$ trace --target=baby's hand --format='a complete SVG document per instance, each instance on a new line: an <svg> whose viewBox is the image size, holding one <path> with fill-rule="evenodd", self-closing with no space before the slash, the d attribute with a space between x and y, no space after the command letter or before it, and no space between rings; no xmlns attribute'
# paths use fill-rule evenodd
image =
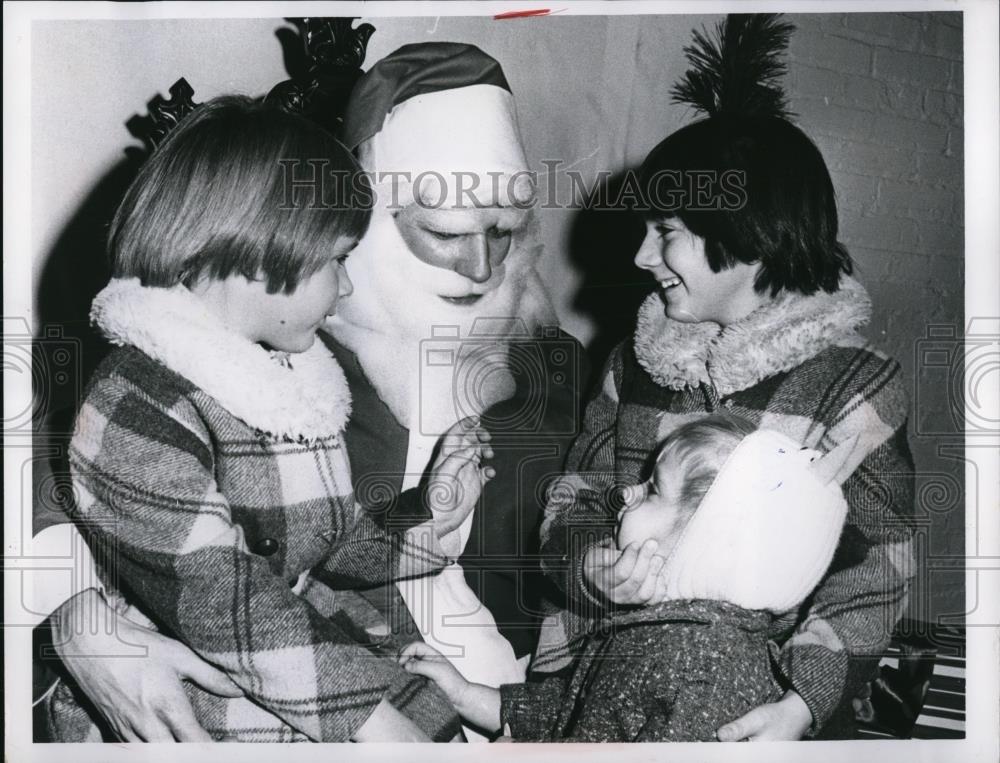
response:
<svg viewBox="0 0 1000 763"><path fill-rule="evenodd" d="M467 417L458 421L443 435L440 450L431 471L426 493L430 509L435 519L435 531L440 539L459 527L477 503L485 481L495 476L495 469L481 466L482 460L493 456L493 452L488 443L490 436L473 417Z"/></svg>
<svg viewBox="0 0 1000 763"><path fill-rule="evenodd" d="M399 662L406 671L428 677L438 685L465 721L487 732L498 732L500 728L501 704L500 693L498 689L467 681L449 661L434 648L422 642L415 642L404 647L399 656Z"/></svg>
<svg viewBox="0 0 1000 763"><path fill-rule="evenodd" d="M424 676L434 681L456 707L461 706L463 695L471 685L442 654L424 642L415 642L403 647L398 658L399 664L408 672Z"/></svg>
<svg viewBox="0 0 1000 763"><path fill-rule="evenodd" d="M606 599L617 604L636 605L661 601L666 594L666 584L663 574L665 558L656 554L659 546L654 540L648 540L640 546L634 542L620 552L612 547L595 547L588 550L584 559L583 568L584 577L591 587Z"/></svg>

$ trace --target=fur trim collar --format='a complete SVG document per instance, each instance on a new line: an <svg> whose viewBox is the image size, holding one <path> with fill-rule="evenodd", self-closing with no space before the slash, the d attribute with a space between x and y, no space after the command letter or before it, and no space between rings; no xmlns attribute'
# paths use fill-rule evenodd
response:
<svg viewBox="0 0 1000 763"><path fill-rule="evenodd" d="M203 390L229 412L248 425L273 436L295 440L310 440L337 435L344 429L350 414L351 397L343 371L320 340L304 353L292 355L268 351L225 328L185 287L163 288L142 287L138 279L114 279L96 297L91 308L91 320L113 344L134 346Z"/></svg>
<svg viewBox="0 0 1000 763"><path fill-rule="evenodd" d="M651 294L640 308L634 342L638 362L660 386L676 390L710 384L720 396L748 388L764 379L797 366L829 347L852 337L870 319L871 303L866 291L855 279L845 276L838 291L831 294L821 291L809 296L786 292L741 320L722 329L715 323L684 323L670 319L665 315L663 301L658 293Z"/></svg>

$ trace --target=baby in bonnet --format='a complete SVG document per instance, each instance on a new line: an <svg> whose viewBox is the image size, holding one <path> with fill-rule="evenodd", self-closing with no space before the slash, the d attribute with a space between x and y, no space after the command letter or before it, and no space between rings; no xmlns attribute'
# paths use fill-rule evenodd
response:
<svg viewBox="0 0 1000 763"><path fill-rule="evenodd" d="M785 690L772 667L768 627L774 615L794 609L808 597L826 571L839 539L848 507L838 484L852 472L856 438L845 442L824 456L775 431L756 430L750 422L731 416L712 415L679 427L661 444L650 480L625 489L615 538L619 549L653 538L663 558L659 584L662 595L643 607L617 609L595 623L571 668L543 680L492 688L466 681L436 650L420 642L404 648L399 659L406 670L432 678L467 722L495 735L501 730L518 741L714 741L719 726L780 697Z"/></svg>

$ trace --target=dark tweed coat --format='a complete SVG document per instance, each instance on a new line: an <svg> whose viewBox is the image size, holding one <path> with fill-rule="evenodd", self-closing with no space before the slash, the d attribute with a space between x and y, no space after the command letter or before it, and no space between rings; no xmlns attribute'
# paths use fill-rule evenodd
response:
<svg viewBox="0 0 1000 763"><path fill-rule="evenodd" d="M624 742L714 741L717 728L759 705L778 699L783 693L772 672L767 640L768 615L717 601L671 601L603 618L594 625L569 676L552 676L540 682L501 686L501 722L509 725L511 736L520 741Z"/></svg>
<svg viewBox="0 0 1000 763"><path fill-rule="evenodd" d="M374 657L311 603L323 597L296 595L302 588L347 587L425 573L446 564L428 515L407 508L409 529L389 530L355 501L348 458L341 435L351 405L346 383L335 361L318 341L309 352L282 359L226 332L184 291L142 288L134 282L113 282L95 301L94 318L111 339L123 345L95 373L78 417L70 453L78 523L110 561L109 589L121 591L131 606L129 614L180 639L204 659L225 671L247 695L231 701L190 687L198 721L214 736L228 735L242 741L347 741L385 697L436 739L448 739L458 731L457 718L438 690L407 675L392 660ZM61 739L81 738L83 729L66 685L54 696L52 716Z"/></svg>
<svg viewBox="0 0 1000 763"><path fill-rule="evenodd" d="M838 723L850 715L850 702L872 676L905 605L908 582L913 573L912 548L913 463L906 440L907 394L898 363L877 352L855 331L869 320L870 302L861 286L847 277L838 293L807 296L786 294L721 332L716 324L683 324L666 318L659 294L652 295L640 310L635 338L618 346L609 360L603 381L587 408L582 432L569 454L566 475L553 489L542 530L544 560L562 556L563 565L548 564L549 573L574 599L574 611L544 629L537 667L564 665L579 626L602 609L583 584L581 561L588 544L608 542L616 513L610 497L616 484L634 484L647 476L650 456L665 436L679 425L717 410L729 410L765 428L781 431L804 446L826 452L849 437L860 435L868 454L843 486L850 510L836 555L823 581L799 610L786 613L771 624L770 633L782 646L779 662L783 682L800 694L813 714L813 735L837 713Z"/></svg>

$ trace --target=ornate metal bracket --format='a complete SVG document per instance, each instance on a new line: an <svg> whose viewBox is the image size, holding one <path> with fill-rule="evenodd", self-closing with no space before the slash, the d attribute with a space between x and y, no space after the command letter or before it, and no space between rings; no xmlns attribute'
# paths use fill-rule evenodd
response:
<svg viewBox="0 0 1000 763"><path fill-rule="evenodd" d="M199 106L193 100L194 90L182 76L169 88L170 98L166 99L158 94L148 103L148 115L143 117L136 115L125 124L132 135L143 141L147 152L151 152L177 124L180 120Z"/></svg>
<svg viewBox="0 0 1000 763"><path fill-rule="evenodd" d="M298 29L279 29L277 35L284 49L286 67L291 77L273 87L265 97L266 101L276 103L287 111L304 115L336 134L339 130L350 93L361 73L368 42L375 29L371 24L365 23L353 28L354 18L329 18L304 17L286 19ZM194 90L182 76L169 89L170 99L158 95L148 102L148 116L134 116L125 123L131 134L142 141L148 156L182 118L199 106L193 100Z"/></svg>
<svg viewBox="0 0 1000 763"><path fill-rule="evenodd" d="M264 99L277 103L288 111L303 114L335 134L339 132L349 95L362 71L361 66L365 59L368 41L376 28L365 22L354 29L353 18L327 18L304 17L286 19L297 28L297 33L287 29L278 32L285 50L286 66L292 78L275 85Z"/></svg>

